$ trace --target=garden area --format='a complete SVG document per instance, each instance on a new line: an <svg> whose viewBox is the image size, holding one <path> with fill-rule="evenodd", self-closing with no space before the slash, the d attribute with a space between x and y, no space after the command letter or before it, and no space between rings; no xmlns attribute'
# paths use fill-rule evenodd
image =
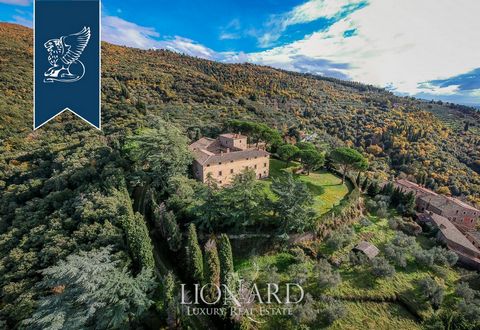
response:
<svg viewBox="0 0 480 330"><path fill-rule="evenodd" d="M323 215L340 202L352 189L352 188L347 180L343 185L340 180L342 179L323 169L312 172L308 175L302 174L295 175L300 181L306 184L314 200L313 208L319 216ZM287 168L287 163L277 159L270 159L270 176L268 179L260 181L265 185L265 191L269 197L269 198L274 199L275 197L270 189L272 179L276 178L287 172L292 173L293 170L299 168L300 164L297 162L290 162Z"/></svg>
<svg viewBox="0 0 480 330"><path fill-rule="evenodd" d="M466 271L455 268L456 256L437 245L434 238L428 232L410 236L399 229L407 219L399 217L395 211L389 210L388 215L380 217L373 212L368 214L353 225L333 232L324 241L311 243L306 246L286 247L274 253L251 256L247 258L236 260L235 267L241 277L253 282L261 283L278 281L282 283L292 282L300 284L306 293L301 307L294 307L294 318L278 317L273 321L269 318L268 326L261 329L280 327L287 329L295 329L295 322L307 324L312 328L349 329L377 328L388 329L419 329L424 328L422 323L442 315L443 311L465 299L462 294L461 282ZM371 260L351 250L361 241L367 241L379 248L379 255Z"/></svg>

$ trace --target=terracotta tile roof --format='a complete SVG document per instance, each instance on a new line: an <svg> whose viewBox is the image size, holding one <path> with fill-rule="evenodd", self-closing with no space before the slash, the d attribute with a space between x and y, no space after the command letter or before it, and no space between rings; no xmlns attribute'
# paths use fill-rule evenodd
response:
<svg viewBox="0 0 480 330"><path fill-rule="evenodd" d="M265 157L270 156L268 152L262 149L256 148L252 148L243 150L236 148L227 148L221 145L218 139L213 139L204 137L193 143L189 147L193 154L195 159L202 165L205 165L217 163L225 163L249 158L249 159L257 157ZM223 134L226 135L234 135L238 136L238 134Z"/></svg>
<svg viewBox="0 0 480 330"><path fill-rule="evenodd" d="M459 207L462 208L474 211L478 211L480 214L480 211L474 207L463 202L455 198L450 197L441 195L425 195L418 198L444 211L448 211L457 210Z"/></svg>
<svg viewBox="0 0 480 330"><path fill-rule="evenodd" d="M480 213L480 210L479 210L472 206L458 199L451 197L446 196L447 199L451 202L457 205L458 206L466 208L475 211L479 211Z"/></svg>
<svg viewBox="0 0 480 330"><path fill-rule="evenodd" d="M239 134L233 133L224 133L226 134L222 134L219 136L233 139L235 139L247 138L247 136Z"/></svg>
<svg viewBox="0 0 480 330"><path fill-rule="evenodd" d="M399 179L394 182L395 186L405 190L407 190L407 192L413 191L417 196L417 194L424 195L428 195L437 196L438 194L426 188L405 179Z"/></svg>
<svg viewBox="0 0 480 330"><path fill-rule="evenodd" d="M207 149L212 143L216 141L216 140L211 138L205 137L203 137L196 141L191 144L190 144L189 148L192 150L199 149Z"/></svg>
<svg viewBox="0 0 480 330"><path fill-rule="evenodd" d="M429 215L425 213L421 215L424 219L426 218L431 220L435 225L440 230L447 240L454 242L470 250L480 253L480 251L459 231L455 225L446 218L442 216L433 213Z"/></svg>
<svg viewBox="0 0 480 330"><path fill-rule="evenodd" d="M404 179L399 179L394 182L395 186L405 190L408 192L413 191L417 196L419 198L426 202L439 208L443 208L444 209L455 206L464 208L480 212L479 210L472 206L456 198L451 197L438 194L428 189L417 184Z"/></svg>

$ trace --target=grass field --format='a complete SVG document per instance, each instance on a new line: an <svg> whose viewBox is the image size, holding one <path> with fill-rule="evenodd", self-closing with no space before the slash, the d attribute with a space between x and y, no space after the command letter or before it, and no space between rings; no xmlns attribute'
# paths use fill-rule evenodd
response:
<svg viewBox="0 0 480 330"><path fill-rule="evenodd" d="M381 329L410 330L423 329L412 317L410 313L398 304L388 303L358 302L345 302L345 306L347 310L347 315L343 318L335 322L329 329L335 330L372 329Z"/></svg>
<svg viewBox="0 0 480 330"><path fill-rule="evenodd" d="M263 284L271 275L272 266L278 273L278 279L282 282L291 282L296 276L291 267L301 266L293 269L305 269L308 275L306 281L302 286L309 293L316 297L326 294L341 300L347 311L347 316L333 323L329 328L338 329L420 329L421 325L416 321L414 316L399 302L393 302L398 297L407 304L421 316L427 318L432 315L433 310L425 301L418 289L418 280L428 277L434 278L445 290L446 300L453 293L454 287L460 278L460 273L454 268L443 266L425 267L416 263L412 256L407 257L407 264L406 268L396 267L396 274L390 278L375 278L372 274L370 265L353 266L346 260L337 268L343 280L338 286L324 291L319 289L316 283L316 276L313 265L315 261L311 259L305 263L299 260L291 250L255 256L240 260L236 260L235 267L242 277L248 277ZM345 247L335 251L327 248L325 243L319 243L318 250L324 257L345 260L353 246L361 240L365 239L376 245L380 250L380 256L384 256L384 248L395 236L397 232L389 227L387 219L368 214L371 224L367 226L357 223L353 225L354 235L350 243ZM419 246L428 249L436 244L426 236L420 235L415 239ZM396 212L392 211L392 217Z"/></svg>
<svg viewBox="0 0 480 330"><path fill-rule="evenodd" d="M350 189L347 184L341 184L341 180L342 179L327 171L322 170L313 172L308 175L298 175L298 178L307 185L314 198L314 203L313 207L317 212L319 216L327 212L334 206L340 203L340 202L348 193ZM273 199L274 197L269 188L271 184L271 179L280 176L283 171L290 171L299 164L292 162L287 169L285 162L275 159L270 159L270 179L260 181L265 185L267 195Z"/></svg>
<svg viewBox="0 0 480 330"><path fill-rule="evenodd" d="M268 282L274 272L278 281L285 283L298 280L298 274L304 272L304 280L302 287L316 299L325 294L342 301L347 311L347 315L327 328L336 329L418 329L422 327L405 306L415 310L418 316L426 318L432 315L433 309L425 301L418 289L418 281L427 277L434 278L445 290L446 299L450 299L455 283L459 281L460 273L454 268L443 266L426 267L418 264L410 254L407 258L406 268L396 267L396 274L389 278L377 278L373 276L370 265L352 265L348 260L348 254L359 241L366 240L380 248L380 256L385 256L384 251L386 244L391 242L397 231L389 227L388 219L368 214L369 225L356 222L352 227L354 232L349 242L345 247L335 250L327 246L326 242L317 242L313 247L321 256L333 261L340 261L337 269L343 279L337 287L322 290L318 287L314 265L316 261L310 258L302 259L292 250L284 250L261 255L250 256L244 259L235 260L235 268L241 277L260 283ZM318 171L308 175L300 175L299 179L307 184L315 199L315 208L321 215L341 201L349 193L349 187L341 184L341 179L330 173L323 171ZM284 162L272 159L270 165L271 179L262 181L268 194L274 198L269 188L272 178L278 177L284 171L289 171L299 164L293 164L286 169ZM295 329L291 320L273 318L262 329L271 329L281 327L288 329ZM429 249L437 244L427 236L422 234L415 238L418 248ZM396 210L391 210L388 217L397 216ZM312 328L322 328L321 324L314 324Z"/></svg>

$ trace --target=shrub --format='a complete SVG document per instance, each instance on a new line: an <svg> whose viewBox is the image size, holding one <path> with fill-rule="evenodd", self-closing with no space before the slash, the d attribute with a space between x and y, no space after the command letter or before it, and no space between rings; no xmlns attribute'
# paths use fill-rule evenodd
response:
<svg viewBox="0 0 480 330"><path fill-rule="evenodd" d="M315 274L317 274L317 282L319 287L323 289L325 288L329 288L337 286L341 281L341 277L338 271L333 271L332 267L328 261L324 259L320 259L315 266Z"/></svg>
<svg viewBox="0 0 480 330"><path fill-rule="evenodd" d="M372 225L372 222L367 218L364 218L360 219L359 223L364 227L367 227Z"/></svg>
<svg viewBox="0 0 480 330"><path fill-rule="evenodd" d="M377 257L372 260L372 272L373 276L378 277L391 277L395 275L395 270L394 268L385 258L381 257Z"/></svg>
<svg viewBox="0 0 480 330"><path fill-rule="evenodd" d="M317 316L319 312L315 307L315 301L311 295L308 292L305 296L303 305L298 304L294 310L293 315L298 324L306 324L311 323L316 320Z"/></svg>
<svg viewBox="0 0 480 330"><path fill-rule="evenodd" d="M413 252L413 255L417 264L424 266L423 265L430 267L433 266L435 260L433 254L427 250L420 249Z"/></svg>
<svg viewBox="0 0 480 330"><path fill-rule="evenodd" d="M295 260L295 262L300 263L305 263L309 261L310 260L308 256L307 256L302 248L298 247L293 247L295 248L290 249L290 253L294 256Z"/></svg>
<svg viewBox="0 0 480 330"><path fill-rule="evenodd" d="M463 298L466 302L470 302L474 300L478 293L474 290L469 287L468 283L464 282L462 282L457 285L455 289L455 293L458 297Z"/></svg>
<svg viewBox="0 0 480 330"><path fill-rule="evenodd" d="M444 297L444 291L442 287L438 285L436 281L429 277L419 280L419 288L423 295L430 304L436 309L440 306L443 301Z"/></svg>
<svg viewBox="0 0 480 330"><path fill-rule="evenodd" d="M354 266L358 266L365 265L369 263L369 259L367 258L365 254L358 252L350 251L349 256L348 254L349 262Z"/></svg>
<svg viewBox="0 0 480 330"><path fill-rule="evenodd" d="M441 247L434 247L429 250L416 250L413 254L416 260L419 264L426 265L431 267L435 264L442 266L452 266L456 264L458 257L454 252L448 250Z"/></svg>
<svg viewBox="0 0 480 330"><path fill-rule="evenodd" d="M393 262L398 266L405 268L407 264L406 257L406 252L404 248L391 244L387 244L384 249L385 254L388 259Z"/></svg>
<svg viewBox="0 0 480 330"><path fill-rule="evenodd" d="M341 249L342 248L348 245L351 241L353 237L354 233L352 229L350 228L345 228L345 229L338 231L336 231L330 234L326 242L327 246L335 250Z"/></svg>
<svg viewBox="0 0 480 330"><path fill-rule="evenodd" d="M397 230L399 226L399 224L396 218L389 218L388 221L389 228L393 230Z"/></svg>
<svg viewBox="0 0 480 330"><path fill-rule="evenodd" d="M308 277L308 271L306 265L307 264L294 264L288 267L288 273L290 278L292 278L293 282L298 284L301 285L307 281Z"/></svg>
<svg viewBox="0 0 480 330"><path fill-rule="evenodd" d="M347 312L346 309L342 303L338 301L331 297L322 297L321 302L322 307L319 312L321 316L323 321L328 325L330 325L337 320L346 316Z"/></svg>
<svg viewBox="0 0 480 330"><path fill-rule="evenodd" d="M402 232L397 231L396 234L396 235L392 241L393 244L397 246L406 248L407 247L412 247L417 244L415 238L407 235Z"/></svg>

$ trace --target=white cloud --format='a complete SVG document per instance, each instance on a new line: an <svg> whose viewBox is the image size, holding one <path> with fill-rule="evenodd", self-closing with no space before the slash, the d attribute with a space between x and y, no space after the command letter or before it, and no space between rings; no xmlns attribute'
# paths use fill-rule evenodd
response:
<svg viewBox="0 0 480 330"><path fill-rule="evenodd" d="M102 40L119 45L147 49L168 49L173 51L190 55L210 59L220 59L221 54L214 51L192 40L178 36L168 37L160 39L160 35L154 28L141 26L132 22L127 21L117 16L106 16L102 18Z"/></svg>
<svg viewBox="0 0 480 330"><path fill-rule="evenodd" d="M0 0L0 3L15 5L22 6L26 6L30 5L31 1L29 0Z"/></svg>
<svg viewBox="0 0 480 330"><path fill-rule="evenodd" d="M347 8L353 5L357 5L365 1L363 0L310 0L302 4L295 7L290 11L282 14L272 16L266 26L268 31L259 35L258 39L260 47L268 47L278 40L283 32L290 26L298 24L308 23L322 18L329 19L333 18L339 15Z"/></svg>
<svg viewBox="0 0 480 330"><path fill-rule="evenodd" d="M31 28L33 25L33 21L31 17L27 17L19 15L16 15L12 16L12 21L10 22L26 26Z"/></svg>
<svg viewBox="0 0 480 330"><path fill-rule="evenodd" d="M349 67L340 70L354 80L381 86L393 86L398 93L416 94L421 91L421 83L436 79L443 79L467 72L480 66L480 39L478 35L480 24L478 17L480 10L480 2L476 0L459 0L455 1L443 0L370 0L368 6L352 13L334 24L326 30L311 34L302 40L261 52L249 54L249 61L297 71L294 64L299 56L330 61L334 63L348 63ZM355 35L345 38L342 33L351 29L356 29Z"/></svg>
<svg viewBox="0 0 480 330"><path fill-rule="evenodd" d="M332 18L338 15L345 7L361 3L363 0L311 0L303 4L295 7L291 11L284 15L284 25L287 26L291 25L311 22L316 20L320 18Z"/></svg>
<svg viewBox="0 0 480 330"><path fill-rule="evenodd" d="M460 85L452 85L445 87L440 87L427 82L424 83L419 83L419 87L423 92L434 95L455 95L461 93L460 88L459 90Z"/></svg>
<svg viewBox="0 0 480 330"><path fill-rule="evenodd" d="M156 42L154 38L161 36L154 28L144 27L131 22L127 21L115 16L106 16L102 18L102 39L111 43L133 47L142 48L152 48L156 46L152 45Z"/></svg>
<svg viewBox="0 0 480 330"><path fill-rule="evenodd" d="M401 0L369 0L369 4L341 19L325 30L316 32L292 43L256 53L230 52L217 52L192 40L176 36L161 36L154 28L144 27L113 16L103 18L103 39L113 43L142 48L164 48L191 55L224 62L249 62L277 67L281 69L319 74L349 79L388 88L400 94L454 97L456 95L471 103L480 103L480 95L478 90L467 92L460 90L458 86L439 87L427 82L432 80L445 79L459 75L480 67L480 39L477 34L480 29L480 21L477 17L480 10L480 1L474 0ZM313 19L319 15L335 15L335 11L340 7L325 7L324 11L316 11L303 15L305 7L300 6L290 12L290 22L305 22ZM355 29L355 33L349 37L344 37L344 32Z"/></svg>
<svg viewBox="0 0 480 330"><path fill-rule="evenodd" d="M241 24L239 19L232 19L225 27L221 28L221 31L219 37L220 40L228 40L237 39L241 38L241 33L240 28L241 30Z"/></svg>

